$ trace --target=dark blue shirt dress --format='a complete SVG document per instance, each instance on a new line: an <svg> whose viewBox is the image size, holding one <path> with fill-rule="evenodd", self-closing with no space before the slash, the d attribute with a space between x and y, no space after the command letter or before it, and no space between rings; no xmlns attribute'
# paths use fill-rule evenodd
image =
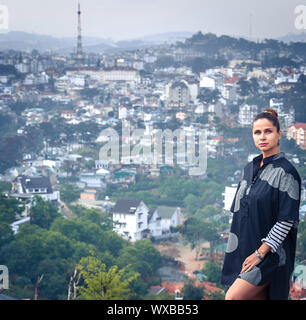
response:
<svg viewBox="0 0 306 320"><path fill-rule="evenodd" d="M282 152L263 159L263 166L261 167L262 154L256 157L246 165L243 171L242 178L238 185L231 209L233 216L222 270L221 283L225 285L231 285L239 277L255 285L262 285L269 282L269 300L288 300L291 276L294 266L298 222L301 191L301 178L292 164L285 158L285 154ZM293 226L284 240L275 253L270 251L265 257L263 261L258 264L249 272L240 273L244 260L262 245L261 239L265 238L276 222L287 220L295 221Z"/></svg>

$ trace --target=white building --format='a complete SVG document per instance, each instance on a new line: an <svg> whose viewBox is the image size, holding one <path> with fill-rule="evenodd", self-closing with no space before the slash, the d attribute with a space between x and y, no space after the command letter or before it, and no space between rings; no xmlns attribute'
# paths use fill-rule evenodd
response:
<svg viewBox="0 0 306 320"><path fill-rule="evenodd" d="M63 76L59 78L55 81L55 87L58 91L63 92L66 90L68 90L70 84L70 80L68 76Z"/></svg>
<svg viewBox="0 0 306 320"><path fill-rule="evenodd" d="M70 76L70 84L73 86L79 87L83 87L87 86L90 82L90 77L88 75L79 73L76 73Z"/></svg>
<svg viewBox="0 0 306 320"><path fill-rule="evenodd" d="M239 124L243 127L246 127L251 126L254 119L258 112L258 108L257 105L250 105L246 104L242 106L240 106L239 111L238 120Z"/></svg>
<svg viewBox="0 0 306 320"><path fill-rule="evenodd" d="M202 76L200 80L200 88L205 88L214 89L216 88L216 84L214 79L210 77L204 76Z"/></svg>
<svg viewBox="0 0 306 320"><path fill-rule="evenodd" d="M113 209L113 214L114 230L125 239L134 242L134 241L142 239L144 230L147 230L148 224L148 216L149 208L145 205L143 201L133 200L119 199Z"/></svg>
<svg viewBox="0 0 306 320"><path fill-rule="evenodd" d="M225 187L225 192L223 193L222 194L224 198L223 201L224 206L222 207L226 210L230 211L231 206L237 189L237 185L233 185L230 187Z"/></svg>
<svg viewBox="0 0 306 320"><path fill-rule="evenodd" d="M227 84L222 87L221 92L222 97L228 100L233 101L237 99L237 96L236 87L231 84Z"/></svg>
<svg viewBox="0 0 306 320"><path fill-rule="evenodd" d="M153 209L151 209L149 214L148 221L148 229L150 230L150 234L155 237L157 236L161 236L162 234L169 233L171 227L177 227L177 226L182 224L182 220L181 211L179 207L159 206L157 208Z"/></svg>
<svg viewBox="0 0 306 320"><path fill-rule="evenodd" d="M138 70L137 70L133 68L114 67L112 68L105 68L101 73L101 80L103 83L108 82L124 81L129 82L135 82L140 83L141 78L140 77Z"/></svg>
<svg viewBox="0 0 306 320"><path fill-rule="evenodd" d="M49 177L44 177L42 176L38 177L34 177L19 175L13 180L13 184L11 194L13 197L26 198L30 198L35 195L40 196L43 200L48 201L56 205L60 199L60 195L59 191L53 191Z"/></svg>
<svg viewBox="0 0 306 320"><path fill-rule="evenodd" d="M38 82L34 74L29 74L25 77L24 84L25 85L30 85L28 86L35 85L38 83Z"/></svg>
<svg viewBox="0 0 306 320"><path fill-rule="evenodd" d="M128 115L128 111L126 107L121 107L121 105L118 109L118 119L126 119Z"/></svg>
<svg viewBox="0 0 306 320"><path fill-rule="evenodd" d="M294 74L290 76L286 76L282 75L277 77L274 82L276 86L277 85L281 83L287 83L285 82L292 83L297 83L298 81L299 76L298 74Z"/></svg>
<svg viewBox="0 0 306 320"><path fill-rule="evenodd" d="M150 209L145 205L143 201L122 199L118 200L113 210L113 214L114 230L125 239L129 240L133 242L141 239L149 235L157 237L170 232L170 227L176 227L182 223L182 218L180 208L178 207L159 206L159 207Z"/></svg>
<svg viewBox="0 0 306 320"><path fill-rule="evenodd" d="M88 188L97 188L102 189L106 188L105 177L106 179L106 174L102 174L90 172L86 173L82 173L80 176L80 182L81 182L85 183Z"/></svg>
<svg viewBox="0 0 306 320"><path fill-rule="evenodd" d="M191 101L195 101L197 99L199 92L199 82L195 80L190 80L188 81L184 81L188 87Z"/></svg>

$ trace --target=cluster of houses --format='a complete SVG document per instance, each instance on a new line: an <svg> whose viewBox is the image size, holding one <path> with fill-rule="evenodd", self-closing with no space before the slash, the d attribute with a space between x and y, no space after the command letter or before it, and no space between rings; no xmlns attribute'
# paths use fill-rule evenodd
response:
<svg viewBox="0 0 306 320"><path fill-rule="evenodd" d="M109 171L101 168L95 173L80 174L78 185L82 186L78 202L77 203L89 208L96 208L103 211L111 211L114 224L114 230L125 239L132 241L150 237L159 238L167 237L172 230L183 223L183 216L180 208L160 205L155 208L150 208L142 201L120 199L114 204L108 196L101 201L101 190L111 180L105 180L105 174L109 176ZM52 171L48 172L48 176L42 174L42 171L36 171L31 167L21 173L15 168L13 171L14 177L12 177L10 196L16 198L25 206L25 210L16 220L12 225L14 232L18 231L19 226L30 221L29 214L35 196L39 196L55 205L61 208L62 203L56 177ZM234 196L234 188L229 188L233 191L230 195L227 191L229 187L226 188L225 199L230 202L230 198ZM134 173L133 178L137 174L135 169L129 169ZM126 184L122 183L123 187Z"/></svg>
<svg viewBox="0 0 306 320"><path fill-rule="evenodd" d="M112 214L114 225L114 229L122 238L133 242L145 238L151 237L158 238L168 234L175 228L183 223L183 219L180 207L160 206L153 208L148 208L146 204L140 200L119 199L112 208ZM59 191L54 191L51 185L49 178L40 176L34 177L19 175L12 181L12 189L10 195L19 200L25 205L25 209L20 218L13 223L12 228L17 234L19 226L30 221L29 215L30 209L33 204L33 198L37 195L57 206L60 200L60 196Z"/></svg>

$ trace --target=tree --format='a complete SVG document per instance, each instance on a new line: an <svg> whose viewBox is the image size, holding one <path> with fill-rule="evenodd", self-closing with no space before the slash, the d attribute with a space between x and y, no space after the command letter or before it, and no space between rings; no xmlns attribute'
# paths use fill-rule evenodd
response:
<svg viewBox="0 0 306 320"><path fill-rule="evenodd" d="M92 222L100 226L101 228L102 229L106 231L109 230L113 230L113 224L112 217L96 209L84 209L80 216L81 220L87 220Z"/></svg>
<svg viewBox="0 0 306 320"><path fill-rule="evenodd" d="M205 240L208 241L212 241L216 239L216 233L217 235L216 229L212 227L211 223L206 222L201 219L201 218L194 216L190 218L184 223L184 226L183 233L186 239L190 244L192 249L196 249L196 255L195 259L197 260L201 249L201 245Z"/></svg>
<svg viewBox="0 0 306 320"><path fill-rule="evenodd" d="M207 88L201 88L200 94L198 95L198 99L202 102L207 103L209 104L214 103L219 99L220 95L220 93L218 89L214 89L214 90Z"/></svg>
<svg viewBox="0 0 306 320"><path fill-rule="evenodd" d="M106 270L106 265L94 256L91 256L86 258L82 258L77 266L85 285L80 285L76 288L80 293L82 298L86 300L125 300L130 298L133 294L128 286L139 276L138 272L128 278L125 278L126 267L120 270L119 271L117 266L113 266Z"/></svg>
<svg viewBox="0 0 306 320"><path fill-rule="evenodd" d="M24 206L20 206L20 202L17 199L13 198L7 198L0 196L0 222L4 222L10 224L14 222L16 214L21 214L24 209Z"/></svg>
<svg viewBox="0 0 306 320"><path fill-rule="evenodd" d="M21 115L22 112L26 109L31 107L31 104L27 102L24 102L19 101L9 104L10 109L16 113L17 115Z"/></svg>
<svg viewBox="0 0 306 320"><path fill-rule="evenodd" d="M159 56L155 63L156 67L159 68L167 68L173 66L175 63L174 58L171 56L166 55L162 56Z"/></svg>
<svg viewBox="0 0 306 320"><path fill-rule="evenodd" d="M212 261L208 261L204 266L202 270L206 277L207 277L207 281L213 282L217 284L218 285L220 284L221 268L216 263Z"/></svg>
<svg viewBox="0 0 306 320"><path fill-rule="evenodd" d="M9 243L12 239L13 241L13 233L12 229L8 223L2 222L0 220L0 248L7 243Z"/></svg>
<svg viewBox="0 0 306 320"><path fill-rule="evenodd" d="M0 194L3 193L1 194L5 193L9 193L11 191L11 187L12 187L11 183L3 181L0 181Z"/></svg>
<svg viewBox="0 0 306 320"><path fill-rule="evenodd" d="M52 205L50 201L44 201L41 197L37 196L35 196L34 205L31 207L30 212L31 223L39 226L43 228L49 229L53 221L57 218L61 216L56 207Z"/></svg>
<svg viewBox="0 0 306 320"><path fill-rule="evenodd" d="M207 59L205 59L201 57L195 57L191 62L191 66L193 73L200 74L200 72L204 72L208 67Z"/></svg>
<svg viewBox="0 0 306 320"><path fill-rule="evenodd" d="M50 230L54 231L59 232L74 241L84 242L88 244L92 244L97 247L100 251L104 251L108 249L107 246L107 233L102 230L98 225L90 221L86 220L83 221L80 219L73 218L67 219L60 217L54 221L50 229Z"/></svg>
<svg viewBox="0 0 306 320"><path fill-rule="evenodd" d="M297 257L300 259L298 260L302 260L306 259L306 220L304 220L299 223L297 239Z"/></svg>
<svg viewBox="0 0 306 320"><path fill-rule="evenodd" d="M241 96L248 96L250 94L251 90L251 85L248 81L244 80L240 80L236 83L240 86L239 87L238 91Z"/></svg>
<svg viewBox="0 0 306 320"><path fill-rule="evenodd" d="M196 212L199 207L199 198L192 194L188 194L184 199L184 203L186 210L187 208L188 213L192 215Z"/></svg>
<svg viewBox="0 0 306 320"><path fill-rule="evenodd" d="M65 203L70 203L77 200L80 196L80 194L81 190L75 185L69 184L63 184L60 189L60 193L62 201L67 202Z"/></svg>
<svg viewBox="0 0 306 320"><path fill-rule="evenodd" d="M189 279L185 280L183 290L182 288L183 299L186 300L200 300L202 299L204 294L203 290L204 289L200 287L196 287L195 282L195 280L193 279L187 278Z"/></svg>
<svg viewBox="0 0 306 320"><path fill-rule="evenodd" d="M68 289L68 295L67 300L71 300L71 299L75 300L77 296L77 287L79 283L81 275L80 274L77 268L77 266L74 271L74 273L70 278Z"/></svg>

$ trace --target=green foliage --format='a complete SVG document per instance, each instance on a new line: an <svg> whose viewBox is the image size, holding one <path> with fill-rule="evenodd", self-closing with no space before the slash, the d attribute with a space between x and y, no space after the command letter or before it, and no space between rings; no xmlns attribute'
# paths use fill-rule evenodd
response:
<svg viewBox="0 0 306 320"><path fill-rule="evenodd" d="M15 77L18 73L17 69L14 66L5 64L4 66L4 64L0 64L0 75L15 75Z"/></svg>
<svg viewBox="0 0 306 320"><path fill-rule="evenodd" d="M82 90L81 89L80 94L85 98L90 98L90 99L96 96L100 93L98 89L94 88L86 88Z"/></svg>
<svg viewBox="0 0 306 320"><path fill-rule="evenodd" d="M183 299L186 300L200 300L202 299L204 294L203 289L204 288L198 287L195 284L195 280L189 278L185 280L183 290L182 288Z"/></svg>
<svg viewBox="0 0 306 320"><path fill-rule="evenodd" d="M1 222L1 219L0 221L0 248L4 245L8 243L13 240L13 232L9 224L4 222Z"/></svg>
<svg viewBox="0 0 306 320"><path fill-rule="evenodd" d="M192 216L185 221L182 232L183 235L190 245L192 249L196 249L196 255L195 259L197 260L201 249L201 245L203 241L208 241L212 242L218 239L217 230L215 226L211 222L206 222L201 218L197 216Z"/></svg>
<svg viewBox="0 0 306 320"><path fill-rule="evenodd" d="M85 210L80 218L65 219L61 217L55 218L48 230L42 222L43 228L38 224L21 225L18 233L14 236L8 225L0 221L1 240L0 253L2 263L8 266L12 277L10 294L23 298L33 298L34 287L38 276L44 275L39 288L40 299L65 299L67 295L68 282L76 266L82 258L87 257L94 252L96 258L104 264L107 271L112 270L110 274L117 274L119 269L125 270L121 276L122 281L128 283L131 278L138 274L139 276L129 283L130 297L139 299L146 294L149 286L160 283L156 274L160 261L160 254L154 247L150 240L141 240L132 245L120 238L110 227L108 218L93 210ZM41 210L47 212L47 207L51 212L54 208L42 206ZM44 205L48 204L39 199ZM19 281L22 277L26 281ZM40 208L36 203L36 209Z"/></svg>
<svg viewBox="0 0 306 320"><path fill-rule="evenodd" d="M17 115L21 115L21 114L25 109L30 108L33 106L30 104L31 103L18 101L10 104L9 105L10 109L16 113Z"/></svg>
<svg viewBox="0 0 306 320"><path fill-rule="evenodd" d="M213 90L211 89L205 88L201 88L200 95L199 93L198 99L202 102L209 103L207 104L214 103L219 99L220 95L220 93L218 89Z"/></svg>
<svg viewBox="0 0 306 320"><path fill-rule="evenodd" d="M18 129L18 125L15 117L13 117L10 115L5 115L0 113L0 136L3 138L9 136L11 136L15 134L17 129Z"/></svg>
<svg viewBox="0 0 306 320"><path fill-rule="evenodd" d="M149 240L137 243L135 247L120 238L112 229L112 222L110 217L96 210L88 209L83 209L79 218L64 219L50 203L37 197L31 211L31 224L23 224L15 236L9 224L14 220L16 213L21 213L23 208L16 199L0 198L1 213L0 218L0 249L1 263L7 265L10 271L10 295L22 298L33 298L35 284L38 276L44 275L39 287L39 299L65 299L67 295L68 282L76 266L82 258L87 257L94 251L98 260L103 261L108 270L114 270L120 260L123 265L121 269L126 268L126 272L122 275L122 280L128 282L131 277L138 273L142 275L130 284L129 289L135 298L147 293L148 286L156 280L156 272L159 262L159 254ZM133 266L129 265L130 255L123 252L132 250L132 255L139 258ZM128 257L127 261L122 257Z"/></svg>
<svg viewBox="0 0 306 320"><path fill-rule="evenodd" d="M60 195L62 200L67 203L70 203L79 199L81 190L76 186L71 184L62 184L60 190Z"/></svg>
<svg viewBox="0 0 306 320"><path fill-rule="evenodd" d="M24 206L20 205L20 203L14 198L7 198L0 196L0 222L12 223L15 221L16 215L17 214L21 214L24 209Z"/></svg>
<svg viewBox="0 0 306 320"><path fill-rule="evenodd" d="M206 222L202 219L198 217L194 216L195 217L190 217L184 224L184 228L183 233L185 237L193 246L200 241L212 241L217 239L216 231L211 222Z"/></svg>
<svg viewBox="0 0 306 320"><path fill-rule="evenodd" d="M225 300L225 293L220 291L215 291L217 292L212 292L207 295L206 297L210 300Z"/></svg>
<svg viewBox="0 0 306 320"><path fill-rule="evenodd" d="M0 181L0 194L5 193L5 192L8 193L11 191L11 187L12 187L11 183L6 182L2 181Z"/></svg>
<svg viewBox="0 0 306 320"><path fill-rule="evenodd" d="M217 286L220 285L221 267L214 262L212 261L208 261L204 266L202 270L202 271L205 275L207 277L207 281L209 281L217 284Z"/></svg>
<svg viewBox="0 0 306 320"><path fill-rule="evenodd" d="M150 282L154 276L156 272L160 262L160 254L154 247L150 240L144 239L145 240L140 240L135 243L135 246L131 247L132 246L125 247L120 250L119 255L117 261L118 266L122 268L128 264L129 264L132 269L140 273L142 279L146 282Z"/></svg>
<svg viewBox="0 0 306 320"><path fill-rule="evenodd" d="M228 171L231 175L237 169L235 163L230 161L224 165L224 169L220 170L218 165L222 165L222 162L215 159L215 162L209 162L208 173L211 176L207 179L203 180L188 179L175 176L162 176L156 180L151 190L147 190L147 187L142 187L146 190L139 190L141 187L136 184L131 190L135 189L136 191L132 191L124 189L108 188L105 194L115 199L121 198L142 200L150 207L161 205L178 206L186 208L188 213L192 215L197 210L206 206L207 205L212 205L216 203L222 203L222 193L224 189L225 181L225 176ZM218 182L213 181L215 178Z"/></svg>
<svg viewBox="0 0 306 320"><path fill-rule="evenodd" d="M298 227L297 244L297 258L301 261L306 259L306 220L301 220Z"/></svg>
<svg viewBox="0 0 306 320"><path fill-rule="evenodd" d="M14 222L16 217L16 215L20 215L24 209L24 206L19 203L15 198L7 198L0 195L0 247L8 243L13 240L13 232L11 227L10 224ZM10 183L9 185L5 183L2 182L0 186L4 192L10 190Z"/></svg>
<svg viewBox="0 0 306 320"><path fill-rule="evenodd" d="M70 239L76 241L83 242L94 245L101 251L107 250L106 236L102 229L96 224L89 221L84 222L84 221L75 218L67 219L60 217L55 220L50 229L50 230L58 232L65 235Z"/></svg>
<svg viewBox="0 0 306 320"><path fill-rule="evenodd" d="M123 300L131 298L133 294L130 289L129 286L132 282L136 280L139 275L140 274L136 273L126 279L124 276L128 267L127 266L119 271L117 266L112 266L107 271L106 265L94 256L91 256L86 258L82 258L77 267L84 281L84 285L81 285L77 288L81 295L80 299L91 300Z"/></svg>
<svg viewBox="0 0 306 320"><path fill-rule="evenodd" d="M199 209L197 210L195 215L200 218L205 219L212 217L218 214L220 214L221 209L217 209L215 206L211 205L208 205L201 209Z"/></svg>
<svg viewBox="0 0 306 320"><path fill-rule="evenodd" d="M122 248L123 242L112 230L104 231L97 225L87 220L72 220L72 223L64 224L68 219L57 218L52 225L50 230L44 229L36 225L23 225L16 236L5 243L1 242L0 253L3 263L7 265L12 275L12 279L17 279L21 276L29 279L28 288L35 285L38 275L45 274L40 286L41 297L45 299L63 299L66 295L69 278L72 274L75 266L81 258L89 255L91 250L97 252L97 256L105 261L108 267L115 265L114 255ZM12 280L13 293L26 294L28 290ZM58 227L63 224L62 228Z"/></svg>
<svg viewBox="0 0 306 320"><path fill-rule="evenodd" d="M199 207L199 198L192 194L188 194L184 199L184 205L186 209L190 214L194 214Z"/></svg>
<svg viewBox="0 0 306 320"><path fill-rule="evenodd" d="M22 155L24 144L26 144L26 139L23 137L19 137L16 136L12 137L1 137L0 140L0 172L3 173L8 169L18 164L17 163L17 162L22 160Z"/></svg>
<svg viewBox="0 0 306 320"><path fill-rule="evenodd" d="M54 206L48 201L44 201L41 197L37 196L36 195L34 202L35 203L31 208L30 212L31 222L33 224L35 224L43 228L49 229L52 223L56 218L60 216L60 214L55 206Z"/></svg>
<svg viewBox="0 0 306 320"><path fill-rule="evenodd" d="M168 292L164 291L158 295L151 293L146 294L143 298L143 300L154 300L163 301L174 300L174 296L169 294Z"/></svg>
<svg viewBox="0 0 306 320"><path fill-rule="evenodd" d="M169 55L165 55L163 56L159 56L156 61L155 64L157 68L167 68L173 66L174 66L175 62L173 57Z"/></svg>
<svg viewBox="0 0 306 320"><path fill-rule="evenodd" d="M100 228L106 231L108 230L112 230L113 229L113 225L112 218L109 214L102 213L101 211L94 209L84 209L84 210L80 217L82 221L83 220L87 220L92 222L100 226Z"/></svg>

